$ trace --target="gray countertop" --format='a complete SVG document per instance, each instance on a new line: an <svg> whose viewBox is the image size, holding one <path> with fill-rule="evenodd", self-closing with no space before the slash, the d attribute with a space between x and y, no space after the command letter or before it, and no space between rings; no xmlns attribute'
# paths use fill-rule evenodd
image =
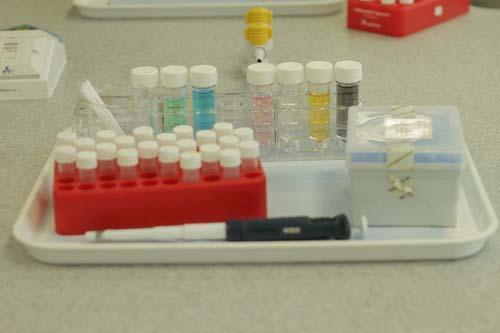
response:
<svg viewBox="0 0 500 333"><path fill-rule="evenodd" d="M239 51L242 38L242 20L235 18L106 21L82 19L68 1L2 0L0 4L0 23L3 28L23 23L41 26L60 35L66 41L69 62L53 97L43 101L0 102L1 139L0 144L0 184L4 190L0 195L0 332L271 332L498 332L500 328L499 264L500 238L496 235L479 255L465 260L441 262L365 263L349 264L155 266L51 266L34 261L11 236L12 225L52 147L54 135L70 124L79 84L89 78L97 85L128 82L129 69L139 65L192 64L207 63L219 66L221 87L242 86ZM378 105L399 103L457 105L460 109L467 143L497 213L500 206L499 166L500 162L500 92L500 10L472 8L470 14L406 38L396 39L346 29L345 13L322 17L276 18L274 25L276 47L272 54L275 61L295 61L356 59L364 64L363 98L366 104Z"/></svg>

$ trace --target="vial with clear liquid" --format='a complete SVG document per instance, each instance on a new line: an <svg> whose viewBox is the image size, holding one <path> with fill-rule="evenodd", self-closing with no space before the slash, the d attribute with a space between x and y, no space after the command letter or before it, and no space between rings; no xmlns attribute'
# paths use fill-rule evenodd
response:
<svg viewBox="0 0 500 333"><path fill-rule="evenodd" d="M158 133L162 132L163 122L162 116L158 110L157 91L159 83L159 70L155 67L147 66L143 66L132 69L131 74L132 95L134 111L137 119L137 123L146 125L147 124L153 128L154 133Z"/></svg>
<svg viewBox="0 0 500 333"><path fill-rule="evenodd" d="M137 146L139 161L139 166L141 175L152 175L156 174L157 167L158 147L158 143L155 141L140 141Z"/></svg>
<svg viewBox="0 0 500 333"><path fill-rule="evenodd" d="M251 173L257 171L259 163L259 157L260 151L258 142L254 141L244 141L240 143L239 147L241 154L241 169L243 173Z"/></svg>
<svg viewBox="0 0 500 333"><path fill-rule="evenodd" d="M204 144L200 146L200 152L202 160L202 172L203 176L207 177L214 176L218 176L219 172L219 162L220 148L217 144L209 143L208 144Z"/></svg>
<svg viewBox="0 0 500 333"><path fill-rule="evenodd" d="M76 158L76 165L78 172L79 181L82 183L92 183L96 181L97 159L97 154L93 151L83 151L77 153Z"/></svg>
<svg viewBox="0 0 500 333"><path fill-rule="evenodd" d="M200 178L201 158L200 153L196 152L185 152L181 153L180 160L180 165L182 172L182 178L183 182L188 183L194 183L199 182Z"/></svg>
<svg viewBox="0 0 500 333"><path fill-rule="evenodd" d="M336 91L336 136L344 141L346 140L347 135L348 115L348 111L351 106L357 106L360 104L359 89L362 78L362 67L361 63L354 61L343 61L335 63Z"/></svg>
<svg viewBox="0 0 500 333"><path fill-rule="evenodd" d="M179 173L179 166L178 168L179 161L180 151L177 146L166 145L168 146L163 146L159 148L160 173L162 177L172 180L177 180Z"/></svg>
<svg viewBox="0 0 500 333"><path fill-rule="evenodd" d="M167 66L162 68L160 72L161 86L162 84L161 94L163 101L163 121L164 131L171 132L175 126L186 124L187 120L186 113L186 89L188 72L186 67L173 65L175 66Z"/></svg>
<svg viewBox="0 0 500 333"><path fill-rule="evenodd" d="M236 179L240 178L240 174L241 156L239 149L229 148L231 149L225 149L221 150L220 155L220 164L222 168L222 174L224 179Z"/></svg>
<svg viewBox="0 0 500 333"><path fill-rule="evenodd" d="M60 176L65 177L73 177L75 172L75 164L77 152L76 148L74 146L66 145L60 145L55 148L55 158L57 165L57 169Z"/></svg>
<svg viewBox="0 0 500 333"><path fill-rule="evenodd" d="M193 124L195 131L209 129L213 128L215 121L215 108L216 102L215 89L217 82L217 70L214 66L208 65L198 65L190 68L190 77L192 89Z"/></svg>
<svg viewBox="0 0 500 333"><path fill-rule="evenodd" d="M119 167L119 173L120 179L125 180L131 180L137 178L137 174L138 156L137 150L133 148L126 148L118 150L117 155L117 163Z"/></svg>
<svg viewBox="0 0 500 333"><path fill-rule="evenodd" d="M98 170L101 177L108 178L116 178L116 158L117 148L116 144L108 142L103 142L96 145L96 149L98 161Z"/></svg>

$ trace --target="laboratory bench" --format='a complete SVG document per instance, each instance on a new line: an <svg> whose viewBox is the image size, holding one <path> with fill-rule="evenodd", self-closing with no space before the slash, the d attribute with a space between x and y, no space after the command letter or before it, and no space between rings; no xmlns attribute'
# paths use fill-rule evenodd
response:
<svg viewBox="0 0 500 333"><path fill-rule="evenodd" d="M80 84L89 78L95 85L128 84L129 69L141 65L195 64L206 63L219 67L221 89L245 87L240 68L243 55L243 18L211 18L108 20L83 19L72 6L71 1L3 0L0 4L0 20L2 28L28 23L57 33L67 44L68 63L53 97L47 100L0 102L1 141L0 250L0 326L2 332L240 332L499 332L500 292L499 276L500 236L494 235L483 251L473 257L455 261L233 265L155 265L59 266L40 263L31 258L12 237L12 226L52 148L55 134L70 125ZM459 108L467 144L497 214L500 210L500 182L498 168L500 160L499 104L500 10L472 8L469 14L405 38L394 38L346 29L345 9L332 16L276 17L273 24L275 43L271 56L274 62L324 60L334 62L347 59L361 61L365 74L361 89L363 103L370 105L410 104L423 105L455 105Z"/></svg>

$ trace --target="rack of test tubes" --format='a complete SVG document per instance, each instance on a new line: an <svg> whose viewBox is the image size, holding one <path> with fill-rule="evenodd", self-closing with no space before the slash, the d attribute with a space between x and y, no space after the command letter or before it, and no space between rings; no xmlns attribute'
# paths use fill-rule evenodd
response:
<svg viewBox="0 0 500 333"><path fill-rule="evenodd" d="M55 230L60 235L76 235L95 230L149 227L204 222L217 222L235 219L265 218L267 214L266 191L266 178L259 159L259 144L253 140L253 130L249 128L234 128L231 123L215 123L213 129L194 132L190 125L176 125L171 133L160 133L155 136L151 127L143 126L134 129L132 135L118 135L110 130L101 130L93 137L77 137L75 133L69 131L58 133L56 141L53 192L55 212Z"/></svg>

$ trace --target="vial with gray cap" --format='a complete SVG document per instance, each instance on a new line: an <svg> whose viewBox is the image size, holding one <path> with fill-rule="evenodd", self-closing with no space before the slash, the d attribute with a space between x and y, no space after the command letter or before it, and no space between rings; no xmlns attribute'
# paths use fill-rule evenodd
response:
<svg viewBox="0 0 500 333"><path fill-rule="evenodd" d="M96 149L98 161L98 170L101 177L108 178L112 178L116 177L116 158L117 148L114 143L107 142L103 142L96 145Z"/></svg>
<svg viewBox="0 0 500 333"><path fill-rule="evenodd" d="M359 88L362 77L362 67L361 63L354 61L342 61L335 64L335 73L337 85L336 92L336 136L344 141L346 140L347 134L348 112L349 108L353 106L358 106L360 103L359 92Z"/></svg>
<svg viewBox="0 0 500 333"><path fill-rule="evenodd" d="M93 151L83 151L77 153L76 158L76 166L78 170L78 175L80 183L91 183L96 181L97 157L96 153Z"/></svg>
<svg viewBox="0 0 500 333"><path fill-rule="evenodd" d="M162 118L158 111L157 92L159 81L159 72L156 67L146 66L138 67L131 70L131 75L132 95L134 108L138 124L149 124L156 133L162 132Z"/></svg>
<svg viewBox="0 0 500 333"><path fill-rule="evenodd" d="M60 145L55 148L55 158L57 165L57 169L60 176L65 177L73 177L75 170L75 164L77 152L76 148L74 146L66 145Z"/></svg>
<svg viewBox="0 0 500 333"><path fill-rule="evenodd" d="M139 160L139 165L140 171L142 176L147 175L156 175L157 166L158 148L158 143L155 141L142 141L138 143L137 148Z"/></svg>
<svg viewBox="0 0 500 333"><path fill-rule="evenodd" d="M160 170L161 176L169 180L178 180L179 170L178 165L179 161L180 151L177 146L173 146L167 145L168 146L163 146L159 148L159 154Z"/></svg>

